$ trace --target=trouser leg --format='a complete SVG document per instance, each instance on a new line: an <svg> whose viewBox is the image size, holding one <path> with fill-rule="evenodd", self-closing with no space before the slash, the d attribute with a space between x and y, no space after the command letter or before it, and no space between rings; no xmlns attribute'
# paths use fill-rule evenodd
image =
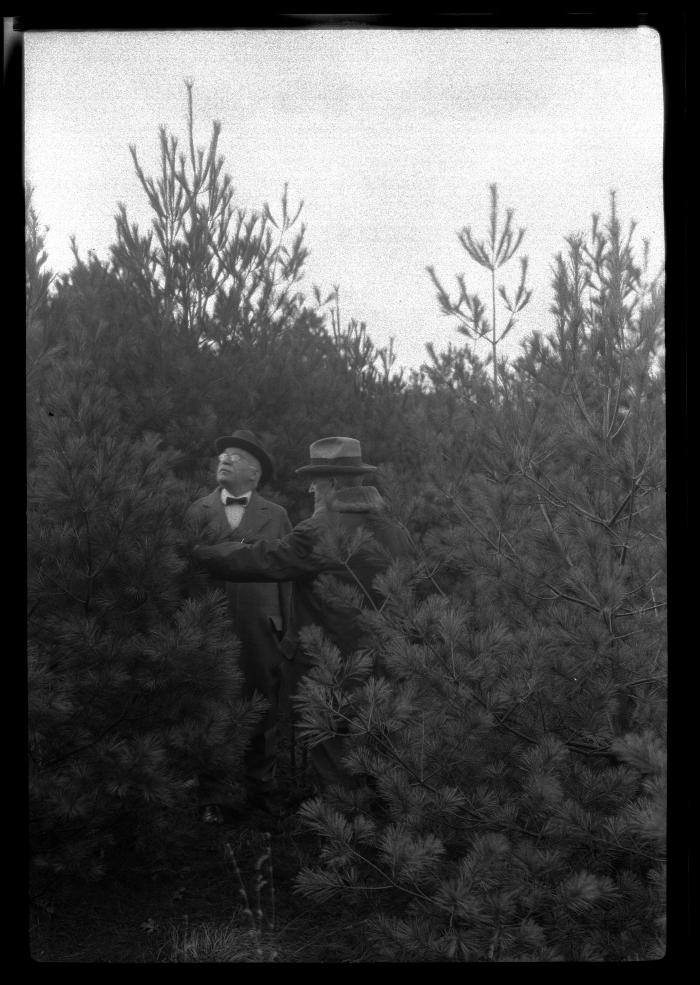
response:
<svg viewBox="0 0 700 985"><path fill-rule="evenodd" d="M300 648L291 659L285 655L280 670L280 706L289 731L289 757L292 776L296 784L303 784L308 765L308 753L306 744L300 740L297 726L299 718L299 714L293 699L301 678L306 671L306 657Z"/></svg>
<svg viewBox="0 0 700 985"><path fill-rule="evenodd" d="M268 652L265 648L249 645L244 648L244 658L241 662L244 675L246 697L251 698L256 692L266 699L268 706L262 718L253 728L248 749L245 756L246 780L257 785L272 785L275 780L277 756L280 678L280 659L276 654Z"/></svg>

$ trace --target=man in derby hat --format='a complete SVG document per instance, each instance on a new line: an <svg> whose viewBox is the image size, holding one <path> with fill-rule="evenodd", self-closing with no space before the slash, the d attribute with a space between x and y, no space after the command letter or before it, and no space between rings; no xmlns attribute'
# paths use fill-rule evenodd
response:
<svg viewBox="0 0 700 985"><path fill-rule="evenodd" d="M249 800L263 804L274 788L276 731L277 727L281 656L279 643L288 622L292 585L250 582L239 584L229 581L223 586L227 596L233 632L240 641L239 665L244 676L244 691L249 698L257 691L267 699L270 707L263 720L255 727L246 759L246 777ZM216 440L215 446L218 455L216 472L217 488L191 505L188 515L199 526L208 541L214 540L233 545L283 537L292 530L286 509L260 496L257 486L273 478L273 461L250 430L237 430ZM228 802L223 790L213 777L200 778L200 800L202 804L202 820L215 823L222 821L222 808Z"/></svg>
<svg viewBox="0 0 700 985"><path fill-rule="evenodd" d="M348 437L327 437L310 444L310 463L297 469L295 473L312 478L309 488L314 497L314 514L300 523L287 535L275 540L265 538L250 546L225 541L215 545L198 545L193 553L209 572L231 583L265 579L274 582L292 581L294 585L293 614L281 645L289 661L284 670L291 691L309 668L309 661L301 647L299 635L304 627L320 626L328 638L346 655L372 642L364 638L355 614L319 592L318 576L325 572L353 586L361 585L367 600L380 601L373 586L374 577L389 566L392 560L410 554L409 539L403 528L389 517L385 502L375 486L363 484L363 478L377 468L363 462L359 440ZM321 782L344 780L341 764L342 741L335 739L311 749L311 760ZM328 543L338 544L343 538L347 543L351 537L359 545L345 567L329 552ZM360 530L370 538L359 538Z"/></svg>

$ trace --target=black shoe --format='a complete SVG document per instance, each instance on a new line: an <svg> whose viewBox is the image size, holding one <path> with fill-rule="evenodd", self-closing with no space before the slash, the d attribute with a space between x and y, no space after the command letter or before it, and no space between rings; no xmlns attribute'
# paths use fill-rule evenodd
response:
<svg viewBox="0 0 700 985"><path fill-rule="evenodd" d="M215 804L208 805L205 805L200 808L199 817L200 822L208 824L222 824L224 819L221 808Z"/></svg>

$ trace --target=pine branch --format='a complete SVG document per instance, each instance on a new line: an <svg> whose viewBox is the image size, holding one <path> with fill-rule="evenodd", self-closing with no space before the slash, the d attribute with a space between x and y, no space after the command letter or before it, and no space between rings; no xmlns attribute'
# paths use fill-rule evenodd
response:
<svg viewBox="0 0 700 985"><path fill-rule="evenodd" d="M42 572L42 575L52 584L57 588L59 594L67 596L72 599L82 608L86 608L89 600L78 597L63 584L58 581L51 575L47 572Z"/></svg>
<svg viewBox="0 0 700 985"><path fill-rule="evenodd" d="M439 569L440 565L436 565L432 571L427 570L427 565L412 535L404 523L397 518L394 518L406 536L408 540L415 557L419 559L423 564L426 576L441 597L445 598L446 594L441 588L435 580L433 576Z"/></svg>
<svg viewBox="0 0 700 985"><path fill-rule="evenodd" d="M541 596L530 593L536 598L550 602L554 598L560 598L582 606L600 615L602 611L600 604L596 598L586 589L589 595L594 599L594 604L563 592L550 583L547 579L530 571L519 557L508 554L500 549L500 545L492 540L471 518L461 505L450 494L445 494L480 535L498 554L504 557L533 579L539 580L554 594L550 597Z"/></svg>
<svg viewBox="0 0 700 985"><path fill-rule="evenodd" d="M635 610L625 612L617 610L616 615L620 617L627 617L638 616L647 612L657 610L666 607L668 603L665 599L664 601Z"/></svg>
<svg viewBox="0 0 700 985"><path fill-rule="evenodd" d="M569 499L562 493L548 487L538 479L532 473L523 469L519 472L514 474L521 475L529 481L538 486L551 501L555 505L573 510L593 523L603 527L614 539L615 533L604 519L597 517L575 502Z"/></svg>
<svg viewBox="0 0 700 985"><path fill-rule="evenodd" d="M558 534L555 529L540 495L538 495L537 498L538 504L549 529L561 553L570 569L574 568L573 562L572 562L566 549L560 539Z"/></svg>
<svg viewBox="0 0 700 985"><path fill-rule="evenodd" d="M110 723L104 730L82 745L69 750L60 756L43 764L46 768L51 769L57 765L73 757L87 749L93 748L107 735L115 729L125 720L129 710L136 702L138 695L133 695L127 703L123 711L116 720Z"/></svg>

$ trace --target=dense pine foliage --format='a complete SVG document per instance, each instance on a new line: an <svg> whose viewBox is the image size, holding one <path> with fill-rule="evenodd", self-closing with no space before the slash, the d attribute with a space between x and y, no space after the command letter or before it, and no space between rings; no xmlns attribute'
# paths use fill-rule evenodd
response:
<svg viewBox="0 0 700 985"><path fill-rule="evenodd" d="M374 346L364 325L340 323L339 290L304 293L305 229L284 188L279 214L234 209L234 190L217 153L218 123L206 152L193 148L190 88L189 152L179 155L176 138L161 130L162 176L151 180L132 156L153 213L153 227L142 234L119 205L111 260L80 259L59 279L47 272L41 228L27 191L27 381L29 537L29 747L32 856L35 872L101 871L121 846L146 850L196 803L197 775L214 764L236 778L256 707L244 704L221 599L190 566L186 506L210 484L213 439L231 427L253 426L277 461L277 480L266 492L298 520L308 512L304 485L290 478L315 438L332 433L358 435L367 459L381 465L378 484L415 544L415 561L395 566L376 584L384 603L343 596L372 631L375 649L343 656L317 631L304 640L315 666L296 697L302 741L312 743L340 732L351 739L348 764L360 781L354 791L332 788L301 806L301 817L319 839L318 863L298 872L299 895L372 899L375 953L385 960L626 960L659 957L664 951L666 685L663 286L639 261L633 226L624 231L613 196L606 219L595 216L588 236L570 236L552 268L550 324L528 338L510 365L498 358L495 319L465 287L453 302L432 273L443 309L470 340L437 353L410 375L393 371L393 352ZM507 224L497 236L497 194L492 186L491 252L463 229L464 250L495 275L523 240ZM514 296L500 293L513 320L528 300L524 260ZM480 338L492 343L488 360L479 359Z"/></svg>

